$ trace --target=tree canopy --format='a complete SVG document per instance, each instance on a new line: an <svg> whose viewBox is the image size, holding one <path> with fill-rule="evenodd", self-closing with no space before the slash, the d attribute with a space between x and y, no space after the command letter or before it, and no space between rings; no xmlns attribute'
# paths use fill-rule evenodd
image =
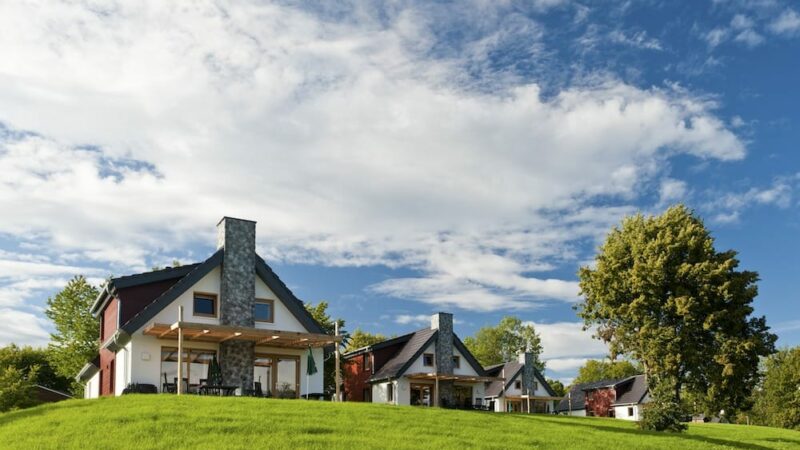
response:
<svg viewBox="0 0 800 450"><path fill-rule="evenodd" d="M547 382L557 397L562 397L566 395L566 388L562 382L558 380L551 379L547 379Z"/></svg>
<svg viewBox="0 0 800 450"><path fill-rule="evenodd" d="M483 327L477 331L474 337L468 337L463 340L464 344L483 366L494 365L518 359L519 354L528 351L534 353L534 364L539 371L544 371L545 365L540 358L542 348L540 336L532 325L524 324L519 318L512 316L505 316L495 327L489 326Z"/></svg>
<svg viewBox="0 0 800 450"><path fill-rule="evenodd" d="M382 334L378 333L373 334L373 333L366 332L359 328L356 328L349 336L349 341L345 350L346 353L360 348L378 343L389 339L388 337Z"/></svg>
<svg viewBox="0 0 800 450"><path fill-rule="evenodd" d="M800 430L800 346L792 348L783 349L767 358L764 363L765 368L763 382L755 394L755 404L753 408L753 418L755 422L761 425L789 428Z"/></svg>
<svg viewBox="0 0 800 450"><path fill-rule="evenodd" d="M48 348L50 353L52 363L57 374L61 376L73 379L86 362L94 357L98 353L99 330L99 321L89 313L91 306L99 294L97 289L89 284L84 276L77 276L68 282L64 289L53 297L48 299L45 313L54 323L57 332L51 334L51 341ZM84 386L73 380L71 390L74 395L81 396Z"/></svg>
<svg viewBox="0 0 800 450"><path fill-rule="evenodd" d="M775 336L769 332L764 317L751 317L753 300L757 294L758 273L738 269L739 263L734 250L719 252L714 248L714 240L702 221L682 204L670 208L660 216L645 216L641 214L626 218L609 233L595 260L596 268L582 267L579 272L581 292L585 299L578 307L578 313L587 326L597 326L599 338L608 343L612 356L626 355L642 363L653 393L655 384L666 383L674 404L679 404L682 390L696 393L708 411L733 410L744 406L758 378L758 359L774 351Z"/></svg>
<svg viewBox="0 0 800 450"><path fill-rule="evenodd" d="M576 384L587 383L596 381L625 378L643 373L641 368L626 360L615 361L589 360L579 369L577 376L572 383Z"/></svg>

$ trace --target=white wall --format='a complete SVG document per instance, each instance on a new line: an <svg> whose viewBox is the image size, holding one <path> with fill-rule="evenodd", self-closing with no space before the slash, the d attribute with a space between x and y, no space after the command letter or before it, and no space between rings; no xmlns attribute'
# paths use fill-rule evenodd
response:
<svg viewBox="0 0 800 450"><path fill-rule="evenodd" d="M308 332L304 327L290 311L256 274L256 298L261 299L269 299L274 300L274 323L260 322L256 322L255 327L261 329L272 329L285 331Z"/></svg>
<svg viewBox="0 0 800 450"><path fill-rule="evenodd" d="M639 414L639 409L638 405L632 405L630 406L633 410L633 415L628 416L628 410L629 406L615 406L614 408L615 414L615 418L620 419L634 421L640 421Z"/></svg>
<svg viewBox="0 0 800 450"><path fill-rule="evenodd" d="M131 381L130 374L131 361L130 357L131 353L131 343L129 342L125 347L119 350L116 354L114 362L115 366L114 371L115 378L114 383L114 394L118 396L122 394L123 391Z"/></svg>
<svg viewBox="0 0 800 450"><path fill-rule="evenodd" d="M184 306L184 321L191 322L213 324L218 325L220 319L193 315L193 306L194 292L199 292L216 294L220 303L225 299L219 298L220 290L220 285L221 267L216 267L207 274L193 286L185 291L174 301L168 306L161 310L150 322L168 324L172 324L178 320L178 306ZM221 305L217 305L218 313Z"/></svg>
<svg viewBox="0 0 800 450"><path fill-rule="evenodd" d="M100 382L100 373L99 371L86 382L84 393L84 398L89 399L99 398Z"/></svg>
<svg viewBox="0 0 800 450"><path fill-rule="evenodd" d="M477 376L478 374L460 352L454 346L453 351L454 356L460 356L460 367L454 369L454 374L458 375Z"/></svg>
<svg viewBox="0 0 800 450"><path fill-rule="evenodd" d="M398 399L397 395L398 389L398 385L397 381L388 381L390 382L376 383L372 385L372 403L394 404L398 404ZM388 398L388 390L390 385L392 386L394 393L394 397L391 402Z"/></svg>

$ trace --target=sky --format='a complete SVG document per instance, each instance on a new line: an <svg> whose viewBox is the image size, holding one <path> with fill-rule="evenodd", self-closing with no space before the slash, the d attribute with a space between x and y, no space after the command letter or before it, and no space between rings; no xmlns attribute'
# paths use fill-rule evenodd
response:
<svg viewBox="0 0 800 450"><path fill-rule="evenodd" d="M202 261L214 251L217 222L223 215L257 220L257 250L301 300L330 302L329 312L354 328L391 335L423 328L434 311L453 312L461 338L510 314L534 324L542 337L548 377L569 382L586 359L603 357L607 349L584 330L573 308L580 301L576 270L591 261L609 229L630 213L657 214L673 203L684 202L706 221L720 250L737 249L743 268L761 274L755 314L765 315L781 346L800 345L800 309L794 284L800 268L800 88L800 3L780 0L619 1L615 2L561 0L426 2L266 2L49 0L0 2L0 324L0 343L45 345L53 328L43 314L47 299L78 273L98 284L108 276L137 273L155 266Z"/></svg>

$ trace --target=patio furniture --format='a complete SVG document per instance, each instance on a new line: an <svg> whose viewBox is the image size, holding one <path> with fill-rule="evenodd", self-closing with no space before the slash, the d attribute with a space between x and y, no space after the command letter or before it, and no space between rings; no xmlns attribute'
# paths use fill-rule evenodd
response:
<svg viewBox="0 0 800 450"><path fill-rule="evenodd" d="M254 388L245 390L244 395L249 396L258 397L262 397L264 396L260 382L254 382Z"/></svg>
<svg viewBox="0 0 800 450"><path fill-rule="evenodd" d="M187 378L182 378L183 383L182 388L182 392L185 393L189 392L189 379ZM174 385L177 386L178 378L174 376L173 381Z"/></svg>
<svg viewBox="0 0 800 450"><path fill-rule="evenodd" d="M168 384L167 377L166 371L163 375L164 381L162 385L162 393L169 393L173 394L176 393L176 388L177 384L169 383Z"/></svg>
<svg viewBox="0 0 800 450"><path fill-rule="evenodd" d="M201 385L199 388L199 393L202 395L229 396L233 396L238 386L212 385Z"/></svg>

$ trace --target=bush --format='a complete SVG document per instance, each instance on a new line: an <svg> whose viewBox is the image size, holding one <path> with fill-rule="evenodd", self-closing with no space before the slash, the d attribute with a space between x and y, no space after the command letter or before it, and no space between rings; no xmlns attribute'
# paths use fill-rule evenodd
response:
<svg viewBox="0 0 800 450"><path fill-rule="evenodd" d="M25 408L38 404L34 390L35 385L31 378L35 379L38 370L37 366L32 367L27 374L12 365L4 368L0 368L0 412L4 412L9 410Z"/></svg>
<svg viewBox="0 0 800 450"><path fill-rule="evenodd" d="M685 413L679 403L675 400L665 383L660 386L651 386L651 402L644 407L639 427L645 430L658 431L662 431L681 432L687 429L686 423L681 423Z"/></svg>

